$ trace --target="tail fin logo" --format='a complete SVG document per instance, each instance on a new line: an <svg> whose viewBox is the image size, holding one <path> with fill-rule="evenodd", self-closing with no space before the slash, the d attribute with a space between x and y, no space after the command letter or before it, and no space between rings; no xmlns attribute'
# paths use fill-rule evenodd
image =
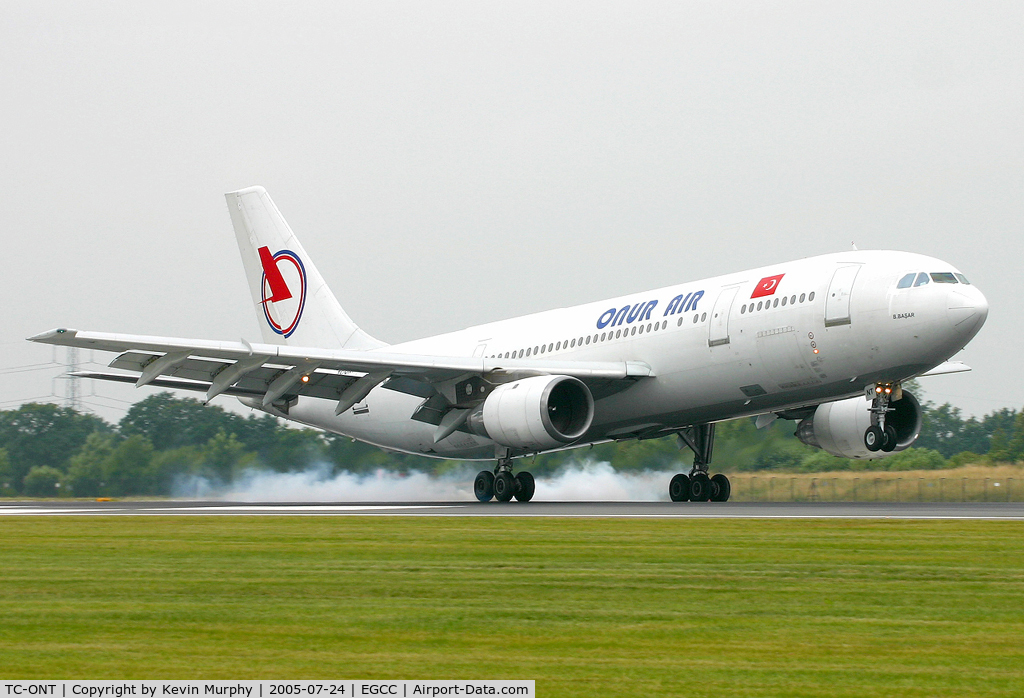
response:
<svg viewBox="0 0 1024 698"><path fill-rule="evenodd" d="M267 322L274 332L288 338L294 333L300 321L305 302L307 285L304 267L300 258L291 250L282 250L272 255L268 247L264 246L258 249L263 274L261 283L262 295L261 301Z"/></svg>

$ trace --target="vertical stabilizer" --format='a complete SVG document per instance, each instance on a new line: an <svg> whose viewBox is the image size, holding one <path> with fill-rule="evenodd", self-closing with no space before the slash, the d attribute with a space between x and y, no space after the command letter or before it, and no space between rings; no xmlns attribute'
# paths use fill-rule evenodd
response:
<svg viewBox="0 0 1024 698"><path fill-rule="evenodd" d="M370 349L386 345L361 331L344 311L264 188L257 186L226 194L228 206L263 338L268 343L325 348Z"/></svg>

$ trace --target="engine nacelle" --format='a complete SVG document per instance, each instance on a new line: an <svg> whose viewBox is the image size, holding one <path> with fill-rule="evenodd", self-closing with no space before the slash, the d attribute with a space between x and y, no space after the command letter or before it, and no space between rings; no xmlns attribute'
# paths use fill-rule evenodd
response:
<svg viewBox="0 0 1024 698"><path fill-rule="evenodd" d="M538 451L566 445L580 438L591 425L594 413L594 402L590 391L584 383L574 377L545 375L532 377L500 385L489 394L482 405L475 410L467 420L467 427L472 433L489 438L499 444L511 448Z"/></svg>
<svg viewBox="0 0 1024 698"><path fill-rule="evenodd" d="M890 454L882 451L870 452L864 444L864 433L874 422L874 417L870 411L871 401L862 396L819 405L811 416L804 419L798 424L796 435L803 443L822 449L836 456L859 459L870 459L883 457ZM895 409L886 415L885 423L895 428L897 436L897 444L893 452L906 449L916 441L922 427L922 411L919 401L911 394L903 391L901 400L891 402L889 407Z"/></svg>

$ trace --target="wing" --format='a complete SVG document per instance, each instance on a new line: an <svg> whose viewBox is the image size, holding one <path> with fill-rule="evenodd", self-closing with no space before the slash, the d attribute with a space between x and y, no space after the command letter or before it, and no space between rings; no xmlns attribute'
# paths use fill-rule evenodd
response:
<svg viewBox="0 0 1024 698"><path fill-rule="evenodd" d="M972 369L961 361L947 361L919 375L918 377L923 377L948 374L971 371Z"/></svg>
<svg viewBox="0 0 1024 698"><path fill-rule="evenodd" d="M487 395L487 385L542 374L565 375L579 378L595 391L595 398L622 390L635 380L654 375L650 366L641 362L562 361L421 355L375 350L333 350L242 342L227 342L56 329L31 337L29 341L119 353L109 366L130 373L80 372L76 376L205 392L207 402L222 393L258 401L263 406L286 405L300 395L337 400L336 414L340 414L362 400L377 385L425 398L422 420L437 424L446 410L467 402L459 396L464 385L478 389L464 392L478 402Z"/></svg>

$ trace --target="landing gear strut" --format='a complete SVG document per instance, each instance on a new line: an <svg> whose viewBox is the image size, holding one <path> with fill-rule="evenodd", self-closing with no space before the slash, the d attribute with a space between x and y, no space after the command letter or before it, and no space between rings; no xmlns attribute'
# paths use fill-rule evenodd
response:
<svg viewBox="0 0 1024 698"><path fill-rule="evenodd" d="M694 453L694 461L689 475L681 473L674 476L670 482L669 489L670 499L675 502L688 501L709 501L724 502L728 500L731 493L731 487L728 478L723 474L708 475L713 449L715 425L711 423L691 426L679 431L677 436L680 444L680 448L687 447Z"/></svg>
<svg viewBox="0 0 1024 698"><path fill-rule="evenodd" d="M474 494L479 501L488 502L493 498L500 502L507 502L514 498L521 502L528 502L533 498L535 491L535 480L531 473L523 471L513 476L512 469L512 459L506 456L499 458L493 471L482 470L478 473L474 482Z"/></svg>
<svg viewBox="0 0 1024 698"><path fill-rule="evenodd" d="M888 405L902 398L902 390L899 384L885 383L878 383L872 388L868 388L868 395L871 400L869 411L872 415L872 425L867 428L864 435L864 445L869 451L876 452L880 450L884 452L890 452L894 450L897 444L897 433L894 427L886 424L886 415L896 410Z"/></svg>

